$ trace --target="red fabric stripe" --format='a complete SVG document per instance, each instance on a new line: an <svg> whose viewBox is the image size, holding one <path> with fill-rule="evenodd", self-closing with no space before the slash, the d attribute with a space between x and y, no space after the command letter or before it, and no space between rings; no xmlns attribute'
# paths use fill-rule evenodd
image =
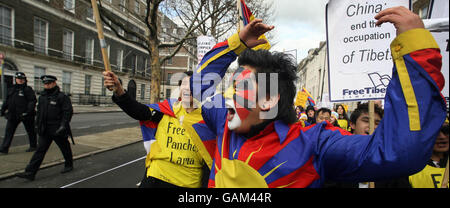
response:
<svg viewBox="0 0 450 208"><path fill-rule="evenodd" d="M154 122L148 121L140 121L140 124L141 126L144 125L149 128L157 128L158 124Z"/></svg>
<svg viewBox="0 0 450 208"><path fill-rule="evenodd" d="M410 53L410 56L421 66L422 66L435 82L441 91L444 87L445 81L443 74L441 73L442 59L439 49L423 49L425 50L421 50Z"/></svg>
<svg viewBox="0 0 450 208"><path fill-rule="evenodd" d="M320 177L314 167L313 162L313 157L311 157L307 163L303 166L295 171L269 184L269 188L275 188L288 185L288 186L284 188L303 188L308 187L311 183L320 178Z"/></svg>
<svg viewBox="0 0 450 208"><path fill-rule="evenodd" d="M228 45L228 40L225 41L217 44L212 48L214 49L222 47Z"/></svg>

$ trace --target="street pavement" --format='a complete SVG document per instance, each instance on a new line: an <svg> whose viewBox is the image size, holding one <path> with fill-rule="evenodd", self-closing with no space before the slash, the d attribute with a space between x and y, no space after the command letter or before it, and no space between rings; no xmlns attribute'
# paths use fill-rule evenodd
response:
<svg viewBox="0 0 450 208"><path fill-rule="evenodd" d="M142 141L140 128L137 124L136 127L123 128L110 131L74 137L76 145L71 145L74 159L75 160L118 148L124 146ZM34 152L28 152L24 151L28 148L28 144L24 145L10 147L8 154L0 154L0 180L12 177L17 173L23 172L26 166L30 160ZM61 152L55 143L52 143L40 168L41 169L58 165L64 162ZM121 112L120 108L114 106L110 107L90 106L74 106L74 113L81 113L114 112Z"/></svg>

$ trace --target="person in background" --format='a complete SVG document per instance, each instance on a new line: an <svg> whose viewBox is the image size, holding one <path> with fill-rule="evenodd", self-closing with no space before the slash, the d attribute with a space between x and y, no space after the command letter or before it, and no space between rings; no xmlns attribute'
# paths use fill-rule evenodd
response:
<svg viewBox="0 0 450 208"><path fill-rule="evenodd" d="M6 100L3 104L1 109L0 116L6 116L7 122L5 132L5 136L2 144L0 147L0 153L8 154L10 146L16 130L21 121L23 123L28 134L29 144L29 149L26 150L26 152L30 152L35 151L37 146L37 142L35 130L34 126L36 99L35 93L33 89L29 86L27 86L27 79L25 73L21 72L16 72L15 77L15 85L8 89Z"/></svg>
<svg viewBox="0 0 450 208"><path fill-rule="evenodd" d="M316 121L315 115L316 113L315 108L312 106L308 106L306 109L306 113L308 118L307 119L305 123L307 126L315 123Z"/></svg>
<svg viewBox="0 0 450 208"><path fill-rule="evenodd" d="M337 127L340 127L337 121L339 116L338 113L337 113L333 111L331 113L330 123Z"/></svg>
<svg viewBox="0 0 450 208"><path fill-rule="evenodd" d="M60 89L56 82L57 78L52 75L43 75L41 79L44 85L44 90L38 100L36 125L39 138L38 146L24 172L16 174L17 177L24 178L31 181L35 179L35 176L53 140L61 151L65 160L64 168L60 173L66 173L73 170L73 157L71 147L67 136L71 136L70 123L73 113L73 109L71 101L67 95L60 91Z"/></svg>
<svg viewBox="0 0 450 208"><path fill-rule="evenodd" d="M339 125L342 129L348 130L350 131L351 129L348 123L349 123L349 119L346 111L343 105L340 104L336 106L336 112L337 112L339 116L337 121Z"/></svg>
<svg viewBox="0 0 450 208"><path fill-rule="evenodd" d="M409 177L409 183L412 188L441 188L443 178L449 156L449 125L448 120L442 126L433 148L432 156L423 170Z"/></svg>
<svg viewBox="0 0 450 208"><path fill-rule="evenodd" d="M145 146L147 153L147 157L145 165L145 175L139 186L141 188L175 188L179 187L190 188L198 188L205 187L208 181L209 169L200 151L198 146L194 141L192 132L187 129L189 127L201 129L201 136L207 137L213 139L217 137L205 127L202 129L202 107L192 96L190 91L189 79L192 75L192 71L184 72L184 78L178 82L180 89L180 94L178 99L171 99L157 104L145 105L140 103L133 99L123 88L116 75L112 72L104 72L104 83L105 87L112 87L114 93L112 99L128 116L140 121Z"/></svg>
<svg viewBox="0 0 450 208"><path fill-rule="evenodd" d="M327 121L331 123L331 110L327 108L320 108L317 112L316 121L315 123L317 124L322 122Z"/></svg>

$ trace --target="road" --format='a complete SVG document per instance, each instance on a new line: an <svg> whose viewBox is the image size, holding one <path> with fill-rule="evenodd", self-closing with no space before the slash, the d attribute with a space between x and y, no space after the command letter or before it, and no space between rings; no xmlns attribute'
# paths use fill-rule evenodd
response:
<svg viewBox="0 0 450 208"><path fill-rule="evenodd" d="M105 113L90 113L74 114L72 118L71 125L72 132L74 137L86 135L94 133L98 133L108 131L119 128L132 127L138 125L138 122L128 116L123 112L107 112ZM28 138L24 127L22 123L20 123L15 133L11 146L16 146L28 144ZM7 121L4 117L0 117L0 142L2 142L5 134L6 121Z"/></svg>
<svg viewBox="0 0 450 208"><path fill-rule="evenodd" d="M59 173L63 168L64 164L59 165L44 169L42 169L38 172L34 181L30 181L16 177L0 180L0 188L137 188L136 184L141 180L144 175L144 168L146 152L141 142L134 144L80 159L74 161L74 171L64 174Z"/></svg>

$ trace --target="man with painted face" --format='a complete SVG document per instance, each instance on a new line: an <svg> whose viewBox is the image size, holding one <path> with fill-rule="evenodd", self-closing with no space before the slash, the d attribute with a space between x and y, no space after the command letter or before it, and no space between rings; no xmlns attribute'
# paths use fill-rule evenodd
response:
<svg viewBox="0 0 450 208"><path fill-rule="evenodd" d="M207 53L191 79L192 90L195 98L203 100L214 94L215 85L224 75L229 65L239 56L239 68L234 74L230 89L223 95L216 95L203 105L202 115L206 124L218 137L209 183L209 187L321 187L324 180L357 182L362 181L375 181L390 178L410 175L421 170L429 159L436 135L445 118L445 102L440 93L444 85L444 79L441 72L441 57L438 46L429 32L425 30L421 19L404 7L396 7L381 11L376 17L378 25L388 22L393 23L397 30L397 37L391 45L395 66L393 70L393 78L386 94L385 116L373 135L353 135L325 121L305 128L296 121L295 112L292 107L295 94L296 65L285 54L248 50L266 41L258 40L260 36L275 27L263 24L261 20L254 20L237 34L233 35L226 41L217 45Z"/></svg>

